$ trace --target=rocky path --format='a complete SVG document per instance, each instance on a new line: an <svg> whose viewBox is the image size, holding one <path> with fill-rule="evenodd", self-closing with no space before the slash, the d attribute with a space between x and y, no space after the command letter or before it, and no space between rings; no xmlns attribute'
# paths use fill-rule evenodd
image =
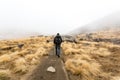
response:
<svg viewBox="0 0 120 80"><path fill-rule="evenodd" d="M54 50L52 50L49 55L50 56L47 56L43 57L41 62L40 65L37 66L37 67L33 72L28 78L27 80L69 80L68 77L67 73L64 67L64 65L62 59L57 57L56 55L55 57ZM49 67L52 66L55 70L55 72L51 72L47 71L48 67Z"/></svg>

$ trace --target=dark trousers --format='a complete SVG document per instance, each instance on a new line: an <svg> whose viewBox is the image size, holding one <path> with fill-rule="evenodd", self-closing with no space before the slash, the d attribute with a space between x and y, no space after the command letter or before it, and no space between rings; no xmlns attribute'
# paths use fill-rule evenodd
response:
<svg viewBox="0 0 120 80"><path fill-rule="evenodd" d="M55 47L56 55L60 55L60 45L55 45Z"/></svg>

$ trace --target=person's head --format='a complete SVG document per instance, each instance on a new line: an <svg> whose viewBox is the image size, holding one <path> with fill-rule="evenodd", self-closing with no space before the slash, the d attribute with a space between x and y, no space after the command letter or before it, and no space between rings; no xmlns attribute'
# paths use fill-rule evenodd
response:
<svg viewBox="0 0 120 80"><path fill-rule="evenodd" d="M58 32L57 35L60 35Z"/></svg>

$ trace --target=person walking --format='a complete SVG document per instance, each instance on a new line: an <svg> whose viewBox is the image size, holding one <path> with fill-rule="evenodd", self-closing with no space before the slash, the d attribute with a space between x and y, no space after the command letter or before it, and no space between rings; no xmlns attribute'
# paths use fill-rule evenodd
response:
<svg viewBox="0 0 120 80"><path fill-rule="evenodd" d="M62 38L58 32L54 39L55 48L56 54L59 58L60 56L60 51L62 40Z"/></svg>

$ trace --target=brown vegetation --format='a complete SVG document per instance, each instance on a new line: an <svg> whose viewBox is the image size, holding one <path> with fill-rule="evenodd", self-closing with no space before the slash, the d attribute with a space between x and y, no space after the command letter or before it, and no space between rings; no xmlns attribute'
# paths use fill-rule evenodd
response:
<svg viewBox="0 0 120 80"><path fill-rule="evenodd" d="M76 39L75 39L77 42L65 40L62 44L63 59L65 64L65 67L68 72L69 79L72 80L120 80L120 45L118 44L120 39L119 32L119 31L116 32L112 30L113 31L109 30L109 31L98 32L89 34L83 34L77 35ZM40 58L43 56L48 56L49 51L53 48L53 42L49 42L52 41L52 37L46 37L42 36L40 37L35 37L22 39L14 40L6 40L0 41L0 80L20 80L24 76L34 69L37 64L40 64ZM21 45L24 44L21 48L20 44ZM117 40L117 44L116 42Z"/></svg>
<svg viewBox="0 0 120 80"><path fill-rule="evenodd" d="M17 80L21 80L19 79L23 77L22 76L28 73L32 70L34 66L38 65L40 62L40 58L43 56L47 56L49 52L52 48L53 47L53 43L52 42L48 42L46 41L51 39L51 37L33 37L35 38L30 38L15 40L6 40L0 41L0 69L0 80L11 80L9 79L14 80L14 79ZM25 44L21 47L17 46L20 44ZM8 49L9 47L13 47L12 48Z"/></svg>
<svg viewBox="0 0 120 80"><path fill-rule="evenodd" d="M119 80L120 78L120 53L120 46L119 44L115 44L115 42L105 41L94 41L94 38L98 39L101 38L107 39L116 38L120 38L118 34L113 31L112 32L108 31L109 32L105 31L107 32L96 32L93 36L93 34L90 35L91 39L87 37L86 38L86 34L81 35L83 34L77 36L76 39L77 39L77 43L65 42L62 45L64 56L64 58L65 66L68 71L68 73L70 80ZM108 33L112 34L111 35L111 38L109 34L105 34Z"/></svg>

